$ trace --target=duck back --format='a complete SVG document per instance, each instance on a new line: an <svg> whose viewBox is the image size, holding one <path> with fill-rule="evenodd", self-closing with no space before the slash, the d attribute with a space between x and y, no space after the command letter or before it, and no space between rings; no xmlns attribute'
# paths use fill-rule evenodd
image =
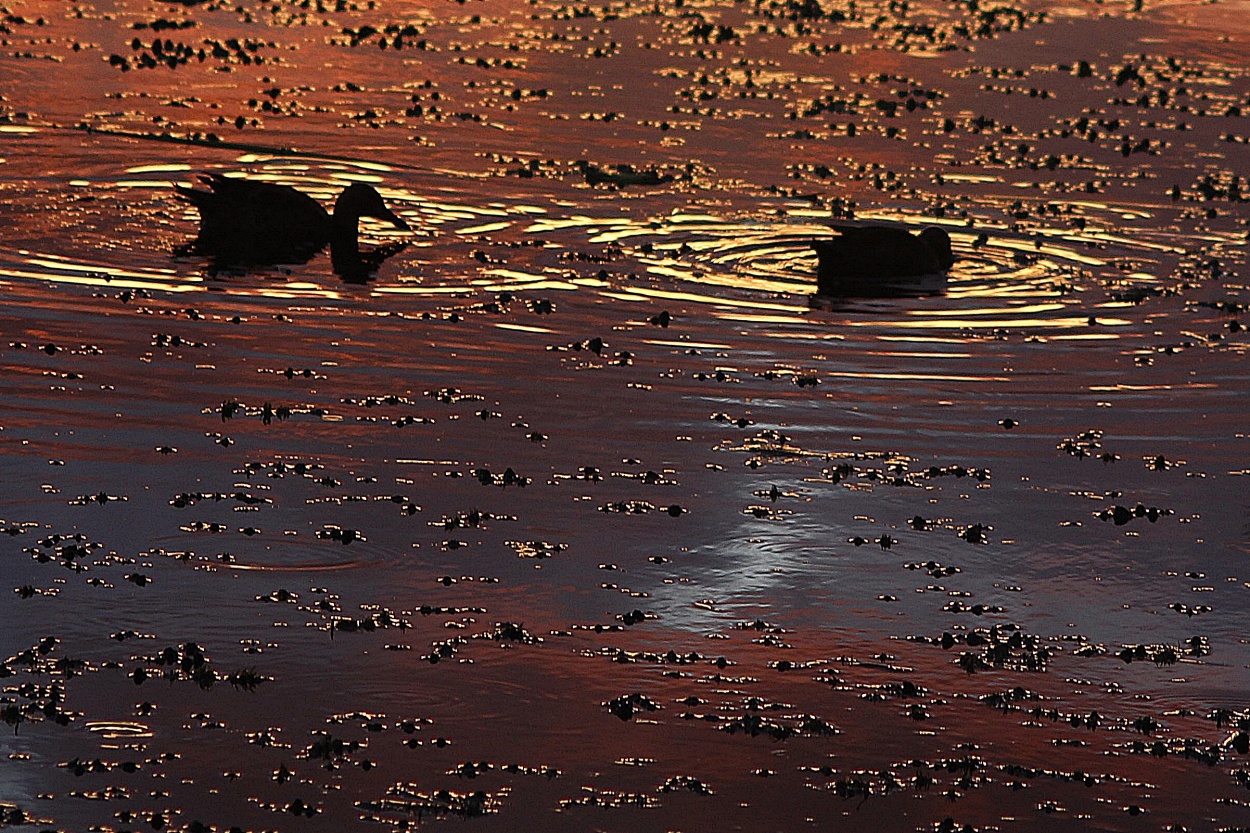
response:
<svg viewBox="0 0 1250 833"><path fill-rule="evenodd" d="M822 295L872 296L924 291L928 284L942 279L951 262L949 239L941 229L919 236L911 234L903 227L879 226L835 226L838 236L812 242L818 257L817 276L818 293Z"/></svg>
<svg viewBox="0 0 1250 833"><path fill-rule="evenodd" d="M943 267L936 252L927 244L904 229L884 227L860 227L838 226L839 237L817 242L815 246L820 262L820 271L840 275L884 278L917 276L942 271Z"/></svg>
<svg viewBox="0 0 1250 833"><path fill-rule="evenodd" d="M224 263L250 264L306 261L330 241L332 229L331 217L315 199L288 186L211 174L200 179L211 191L180 186L177 193L198 209L201 220L199 235L189 249L196 253L211 256Z"/></svg>

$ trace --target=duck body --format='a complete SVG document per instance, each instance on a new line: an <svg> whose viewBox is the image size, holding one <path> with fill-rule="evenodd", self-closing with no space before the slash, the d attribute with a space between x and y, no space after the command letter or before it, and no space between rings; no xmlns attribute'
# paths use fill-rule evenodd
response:
<svg viewBox="0 0 1250 833"><path fill-rule="evenodd" d="M943 229L931 226L914 235L902 227L879 225L835 226L838 237L813 242L812 247L818 253L817 294L826 296L873 297L930 292L944 285L946 273L954 261L949 234Z"/></svg>
<svg viewBox="0 0 1250 833"><path fill-rule="evenodd" d="M178 195L196 207L200 215L200 230L197 238L180 251L208 256L220 265L252 265L305 262L329 243L336 261L359 259L358 220L363 215L386 220L404 231L408 225L388 209L375 189L362 183L350 184L337 198L333 216L313 198L289 186L213 174L198 177L209 190L177 185Z"/></svg>

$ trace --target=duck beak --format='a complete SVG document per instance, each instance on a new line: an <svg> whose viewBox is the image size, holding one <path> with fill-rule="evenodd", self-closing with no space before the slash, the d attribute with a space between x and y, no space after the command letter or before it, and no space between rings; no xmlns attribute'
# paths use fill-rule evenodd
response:
<svg viewBox="0 0 1250 833"><path fill-rule="evenodd" d="M397 215L387 209L381 208L376 214L371 215L379 219L389 222L398 229L405 231L411 230L407 223Z"/></svg>

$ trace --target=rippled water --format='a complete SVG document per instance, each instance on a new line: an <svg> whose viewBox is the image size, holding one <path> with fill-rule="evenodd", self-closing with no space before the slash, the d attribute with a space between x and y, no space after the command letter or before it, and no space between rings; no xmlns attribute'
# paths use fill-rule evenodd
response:
<svg viewBox="0 0 1250 833"><path fill-rule="evenodd" d="M0 824L68 830L345 830L469 824L494 830L1216 829L1250 825L1246 711L1250 509L1247 499L1245 188L1250 101L1246 5L733 4L294 3L8 2L0 7L0 510L4 719L14 727L0 769ZM304 264L228 270L173 251L194 236L198 217L171 187L212 171L292 185L327 203L350 181L373 183L413 233L365 220L366 243L399 248L368 282L342 282L325 253ZM814 299L815 241L843 222L944 226L958 258L945 283L894 298Z"/></svg>

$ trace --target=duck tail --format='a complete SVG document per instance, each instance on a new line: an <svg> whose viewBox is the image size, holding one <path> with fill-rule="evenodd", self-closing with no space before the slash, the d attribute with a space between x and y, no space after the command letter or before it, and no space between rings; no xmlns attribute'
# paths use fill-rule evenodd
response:
<svg viewBox="0 0 1250 833"><path fill-rule="evenodd" d="M177 184L175 190L178 197L198 207L203 205L207 199L211 199L213 195L212 191L205 190L192 186ZM215 187L217 176L202 174L196 176L197 183L207 186L211 189Z"/></svg>

